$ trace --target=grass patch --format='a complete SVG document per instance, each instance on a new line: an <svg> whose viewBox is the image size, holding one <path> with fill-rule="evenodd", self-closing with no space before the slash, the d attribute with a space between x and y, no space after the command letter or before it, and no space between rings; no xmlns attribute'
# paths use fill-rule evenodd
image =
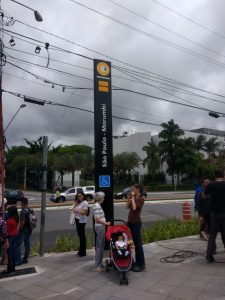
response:
<svg viewBox="0 0 225 300"><path fill-rule="evenodd" d="M77 251L79 248L79 239L69 234L63 234L58 236L57 235L56 241L55 248L53 251L58 253L60 252ZM87 249L91 249L93 247L94 243L94 235L89 233L90 234L86 234L86 245Z"/></svg>
<svg viewBox="0 0 225 300"><path fill-rule="evenodd" d="M159 221L155 223L150 227L144 227L143 225L142 234L142 239L144 244L162 240L166 240L176 238L194 235L198 234L199 230L199 224L197 219L193 219L192 221L188 222L182 222L181 220L174 218L163 221Z"/></svg>
<svg viewBox="0 0 225 300"><path fill-rule="evenodd" d="M40 245L40 241L38 239L35 244L31 247L30 254L32 256L38 256L39 254Z"/></svg>

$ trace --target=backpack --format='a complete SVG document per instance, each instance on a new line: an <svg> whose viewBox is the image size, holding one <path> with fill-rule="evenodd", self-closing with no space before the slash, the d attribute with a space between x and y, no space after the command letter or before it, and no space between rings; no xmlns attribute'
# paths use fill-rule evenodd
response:
<svg viewBox="0 0 225 300"><path fill-rule="evenodd" d="M37 217L34 212L33 209L29 208L29 224L32 231L36 226L37 224Z"/></svg>

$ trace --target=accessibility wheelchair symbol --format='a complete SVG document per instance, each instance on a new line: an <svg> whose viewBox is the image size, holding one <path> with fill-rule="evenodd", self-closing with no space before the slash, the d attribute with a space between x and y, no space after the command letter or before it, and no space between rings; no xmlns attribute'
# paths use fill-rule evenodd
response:
<svg viewBox="0 0 225 300"><path fill-rule="evenodd" d="M99 187L110 187L110 175L102 175L100 176L99 177Z"/></svg>

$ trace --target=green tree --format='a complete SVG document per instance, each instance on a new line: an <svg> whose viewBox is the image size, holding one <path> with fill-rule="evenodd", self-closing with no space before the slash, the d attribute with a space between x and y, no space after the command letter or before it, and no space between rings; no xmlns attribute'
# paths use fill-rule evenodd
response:
<svg viewBox="0 0 225 300"><path fill-rule="evenodd" d="M125 177L127 171L129 178L131 175L131 171L138 167L141 163L142 160L141 159L137 154L136 152L122 152L122 153L115 155L113 159L114 171L116 174L117 179L119 182L120 177Z"/></svg>
<svg viewBox="0 0 225 300"><path fill-rule="evenodd" d="M216 157L216 152L218 152L221 145L221 142L215 137L210 138L208 141L205 142L204 146L204 150L207 154L209 159L210 158Z"/></svg>
<svg viewBox="0 0 225 300"><path fill-rule="evenodd" d="M152 141L147 143L149 144L143 147L143 151L145 151L147 156L146 157L142 162L144 167L147 166L149 175L153 177L153 179L155 175L158 171L160 167L161 161L161 159L159 153L159 147L151 140Z"/></svg>
<svg viewBox="0 0 225 300"><path fill-rule="evenodd" d="M172 184L174 184L174 176L177 170L177 153L179 146L180 148L180 142L179 144L182 135L184 135L184 131L176 124L175 125L174 120L171 120L167 123L162 123L163 130L159 133L159 137L162 139L159 143L161 160L166 162L168 167L167 169L167 173L172 176Z"/></svg>
<svg viewBox="0 0 225 300"><path fill-rule="evenodd" d="M206 137L203 135L198 135L195 141L195 146L198 152L202 151L206 148L204 148L206 141Z"/></svg>
<svg viewBox="0 0 225 300"><path fill-rule="evenodd" d="M189 183L190 178L194 176L198 176L198 173L203 161L203 155L197 151L195 141L193 138L185 138L180 140L179 141L179 146L177 149L177 166L178 182L179 180L179 174L184 175L184 173L187 177Z"/></svg>

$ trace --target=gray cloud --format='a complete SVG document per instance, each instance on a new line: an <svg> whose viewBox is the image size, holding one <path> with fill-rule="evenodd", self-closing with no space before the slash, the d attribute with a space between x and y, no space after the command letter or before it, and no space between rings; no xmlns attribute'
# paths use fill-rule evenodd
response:
<svg viewBox="0 0 225 300"><path fill-rule="evenodd" d="M34 26L64 37L79 44L129 63L189 84L221 94L225 94L224 85L224 68L211 64L142 35L74 4L68 0L43 0L37 1L31 0L24 3L38 10L43 16L43 23L36 23L31 12L11 2L3 3L3 7L11 16ZM84 112L68 109L64 112L62 108L51 106L40 106L29 104L21 110L7 131L7 142L9 146L23 143L23 138L35 139L42 135L48 135L50 140L55 144L67 144L82 143L93 145L93 115ZM206 126L219 129L225 129L224 123L222 118L216 120L209 117L207 113L123 92L113 91L113 114L118 116L136 119L159 124L173 118L181 127L186 129ZM39 81L30 75L7 64L4 68L4 72L24 78L22 79L3 74L3 88L23 94L67 104L68 100L71 105L87 109L93 110L93 91L78 91L79 96L75 94L69 99L70 95ZM124 0L123 5L169 28L225 55L224 48L224 40L188 22L151 1L144 0L140 2ZM224 63L225 59L171 34L123 10L106 0L90 1L79 1L140 29L183 46ZM185 1L172 0L168 5L200 23L225 35L223 14L225 6L223 1L212 2L208 0L194 1ZM93 79L93 72L54 62L54 58L65 62L93 69L92 62L72 55L51 50L49 67L58 69ZM102 57L83 49L16 23L10 29L54 45L95 58ZM50 80L67 85L87 87L92 87L94 83L69 76L64 75L17 62L9 59L9 61ZM114 85L120 86L182 102L184 102L149 86L119 79L113 76L130 77L114 70L112 80ZM161 128L113 119L113 127L114 135L120 134L124 131L131 132L152 130L155 134ZM23 100L3 93L4 113L4 123L7 124ZM225 105L201 99L188 95L184 95L172 92L174 94L204 107L218 111L225 112ZM7 49L8 54L46 66L47 52L43 48L40 54L46 57L45 59L18 53ZM33 53L36 45L30 45L19 40L14 36L16 43L15 49L22 50ZM4 42L7 47L10 36L4 35ZM116 105L122 106L131 110L122 108ZM120 65L117 61L112 64ZM224 98L215 98L221 100Z"/></svg>

